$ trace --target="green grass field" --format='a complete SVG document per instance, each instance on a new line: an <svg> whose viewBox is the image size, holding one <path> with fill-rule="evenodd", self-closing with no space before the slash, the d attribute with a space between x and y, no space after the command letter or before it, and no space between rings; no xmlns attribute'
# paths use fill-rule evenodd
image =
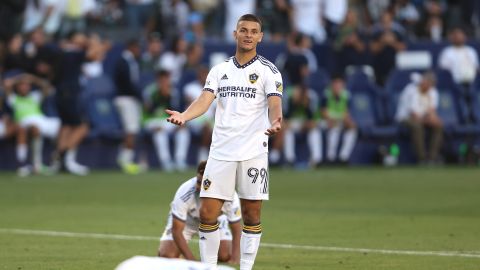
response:
<svg viewBox="0 0 480 270"><path fill-rule="evenodd" d="M264 204L263 221L264 232L262 242L269 245L260 248L255 269L262 270L295 269L301 270L312 269L403 269L407 270L450 269L480 269L480 168L408 168L392 169L370 168L331 168L309 171L271 170L270 201ZM155 255L158 243L156 239L162 233L171 200L177 187L194 173L170 174L153 172L133 177L114 172L95 172L90 177L64 176L19 178L11 173L0 173L0 269L28 270L87 269L113 269L121 261L135 255ZM147 236L139 239L116 239L110 235L139 236ZM70 232L61 236L50 232ZM198 257L196 243L191 244ZM293 246L278 246L285 243Z"/></svg>

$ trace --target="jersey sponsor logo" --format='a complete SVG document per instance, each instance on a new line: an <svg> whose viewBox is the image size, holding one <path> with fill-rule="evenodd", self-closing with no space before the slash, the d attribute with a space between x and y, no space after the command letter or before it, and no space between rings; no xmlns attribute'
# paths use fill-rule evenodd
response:
<svg viewBox="0 0 480 270"><path fill-rule="evenodd" d="M226 97L230 97L249 98L256 98L257 88L238 86L225 86L223 87L218 88L218 95L223 98Z"/></svg>
<svg viewBox="0 0 480 270"><path fill-rule="evenodd" d="M211 184L211 181L207 179L206 178L203 182L203 187L205 191L208 190Z"/></svg>
<svg viewBox="0 0 480 270"><path fill-rule="evenodd" d="M258 79L260 77L255 73L253 73L249 75L249 79L250 83L254 84Z"/></svg>
<svg viewBox="0 0 480 270"><path fill-rule="evenodd" d="M228 80L228 78L226 74L224 74L221 79L222 80Z"/></svg>
<svg viewBox="0 0 480 270"><path fill-rule="evenodd" d="M283 91L283 84L281 82L275 81L276 89L278 92L282 93Z"/></svg>

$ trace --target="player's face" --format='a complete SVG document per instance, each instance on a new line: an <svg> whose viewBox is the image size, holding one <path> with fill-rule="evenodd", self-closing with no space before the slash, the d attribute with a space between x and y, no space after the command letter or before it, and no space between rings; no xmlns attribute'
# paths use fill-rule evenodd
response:
<svg viewBox="0 0 480 270"><path fill-rule="evenodd" d="M237 43L237 47L243 51L250 51L255 49L258 43L262 40L263 36L263 32L261 32L260 24L256 22L248 21L241 21L237 23L237 28L234 32L234 37Z"/></svg>

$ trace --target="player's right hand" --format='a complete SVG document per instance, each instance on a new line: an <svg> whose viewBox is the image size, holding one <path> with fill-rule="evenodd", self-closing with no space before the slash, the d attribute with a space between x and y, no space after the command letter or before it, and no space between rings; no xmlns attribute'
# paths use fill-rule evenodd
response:
<svg viewBox="0 0 480 270"><path fill-rule="evenodd" d="M167 117L167 121L173 124L181 126L185 124L185 122L186 122L184 117L183 114L177 111L168 110L168 109L164 111L171 116L168 119Z"/></svg>

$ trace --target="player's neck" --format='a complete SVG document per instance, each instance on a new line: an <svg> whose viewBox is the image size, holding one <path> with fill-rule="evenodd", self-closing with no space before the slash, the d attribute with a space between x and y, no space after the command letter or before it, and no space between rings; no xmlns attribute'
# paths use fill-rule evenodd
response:
<svg viewBox="0 0 480 270"><path fill-rule="evenodd" d="M240 65L243 65L247 63L254 58L257 54L256 50L244 51L237 50L235 56L235 57L237 61Z"/></svg>

